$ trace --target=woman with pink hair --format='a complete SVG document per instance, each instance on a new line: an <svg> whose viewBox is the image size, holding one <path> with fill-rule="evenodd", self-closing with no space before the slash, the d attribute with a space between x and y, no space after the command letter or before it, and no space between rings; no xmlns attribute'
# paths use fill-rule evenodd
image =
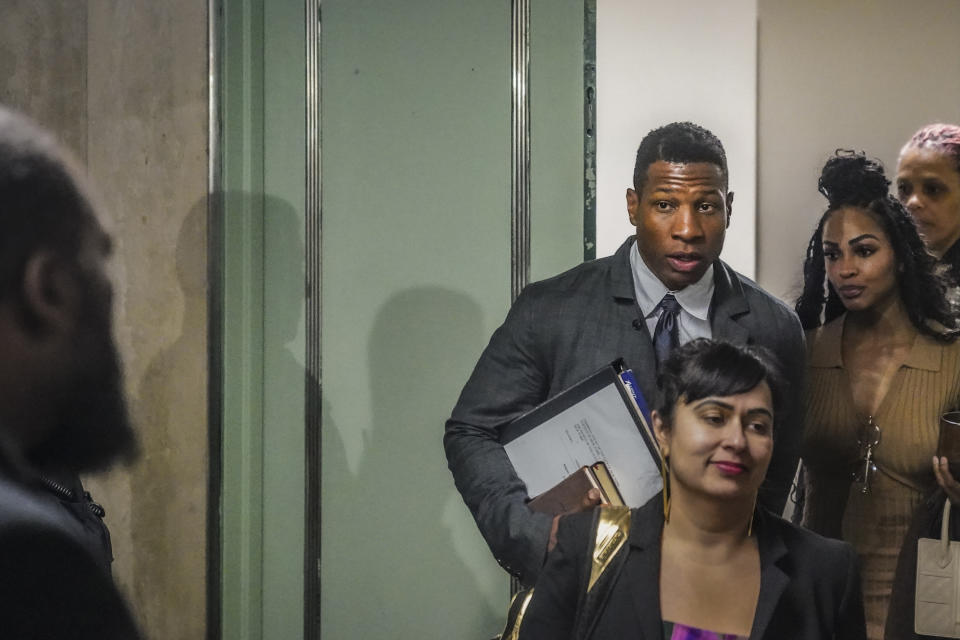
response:
<svg viewBox="0 0 960 640"><path fill-rule="evenodd" d="M899 157L896 182L898 198L915 221L928 250L938 259L940 272L947 284L946 293L954 316L960 315L960 126L938 123L924 126L914 134L902 149ZM917 538L939 536L944 503L948 497L955 504L960 504L960 483L951 472L946 458L934 455L932 462L933 475L940 490L926 496L915 512L900 551L892 586L884 638L899 640L911 640L921 638L914 631L917 552ZM929 429L933 419L922 421L921 427ZM943 409L960 409L955 403Z"/></svg>
<svg viewBox="0 0 960 640"><path fill-rule="evenodd" d="M951 285L950 298L954 305L960 303L960 207L960 126L940 123L925 126L916 132L901 150L897 172L897 195L916 222L929 251L937 257Z"/></svg>

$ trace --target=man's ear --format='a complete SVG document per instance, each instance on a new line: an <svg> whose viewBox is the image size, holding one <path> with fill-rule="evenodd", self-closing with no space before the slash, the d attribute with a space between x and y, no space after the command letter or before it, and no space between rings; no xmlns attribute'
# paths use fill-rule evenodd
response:
<svg viewBox="0 0 960 640"><path fill-rule="evenodd" d="M635 227L638 225L639 211L639 195L633 188L628 188L626 192L626 200L627 210L630 222Z"/></svg>
<svg viewBox="0 0 960 640"><path fill-rule="evenodd" d="M26 262L21 285L21 296L25 321L33 331L43 333L65 331L74 323L80 292L74 271L64 258L50 249L40 249L31 254Z"/></svg>
<svg viewBox="0 0 960 640"><path fill-rule="evenodd" d="M666 457L669 451L669 445L667 436L668 432L660 415L655 409L651 413L651 421L652 419L654 433L663 456Z"/></svg>
<svg viewBox="0 0 960 640"><path fill-rule="evenodd" d="M730 222L732 214L732 206L734 198L734 192L729 191L726 196L726 201L727 217L726 226L729 227Z"/></svg>

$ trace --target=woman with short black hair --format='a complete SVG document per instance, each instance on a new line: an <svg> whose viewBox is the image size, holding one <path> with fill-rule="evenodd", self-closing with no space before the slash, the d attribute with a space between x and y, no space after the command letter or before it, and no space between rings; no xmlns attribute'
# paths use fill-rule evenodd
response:
<svg viewBox="0 0 960 640"><path fill-rule="evenodd" d="M770 462L776 427L784 418L780 399L784 385L771 357L761 350L700 338L677 348L661 369L662 402L653 415L655 433L664 458L665 490L645 505L628 513L622 527L606 515L611 508L561 518L556 549L549 555L520 626L520 640L643 638L793 639L802 640L841 638L855 640L865 637L859 578L854 551L846 543L827 539L789 523L757 506L757 495Z"/></svg>

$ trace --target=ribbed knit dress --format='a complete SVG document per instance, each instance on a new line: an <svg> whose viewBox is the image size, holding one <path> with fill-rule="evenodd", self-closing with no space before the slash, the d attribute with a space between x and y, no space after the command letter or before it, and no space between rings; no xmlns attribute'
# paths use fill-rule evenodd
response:
<svg viewBox="0 0 960 640"><path fill-rule="evenodd" d="M868 639L881 640L898 554L911 517L921 498L935 486L931 460L936 451L940 414L960 407L960 341L945 345L919 333L904 363L898 370L872 421L880 427L881 437L873 455L878 470L870 478L870 493L861 493L862 485L852 481L852 475L861 459L858 437L869 416L858 414L854 407L850 383L842 361L841 340L844 316L807 334L809 376L807 418L802 455L806 470L806 496L803 525L819 533L849 541L860 555Z"/></svg>

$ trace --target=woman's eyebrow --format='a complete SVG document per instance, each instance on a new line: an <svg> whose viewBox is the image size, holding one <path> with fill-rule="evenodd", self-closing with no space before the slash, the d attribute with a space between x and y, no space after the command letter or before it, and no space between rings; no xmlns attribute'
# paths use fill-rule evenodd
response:
<svg viewBox="0 0 960 640"><path fill-rule="evenodd" d="M700 408L706 406L714 406L728 410L733 410L734 406L731 404L718 399L710 397L694 403L694 408ZM773 415L772 411L765 407L755 407L745 411L746 415L759 414L765 415L773 419Z"/></svg>
<svg viewBox="0 0 960 640"><path fill-rule="evenodd" d="M720 407L726 409L731 410L734 408L732 404L724 402L716 398L709 397L699 401L695 404L695 408L699 408L706 405L711 405Z"/></svg>

